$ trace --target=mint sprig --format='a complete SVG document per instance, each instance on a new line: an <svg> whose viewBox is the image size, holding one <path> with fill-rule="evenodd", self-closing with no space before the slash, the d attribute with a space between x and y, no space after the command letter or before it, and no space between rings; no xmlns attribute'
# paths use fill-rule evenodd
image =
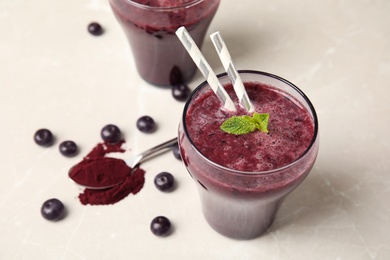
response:
<svg viewBox="0 0 390 260"><path fill-rule="evenodd" d="M224 121L220 128L223 131L232 134L236 135L240 135L250 133L255 131L256 129L264 133L268 133L268 127L269 113L264 113L260 114L255 112L251 117L247 115L239 116L234 116Z"/></svg>

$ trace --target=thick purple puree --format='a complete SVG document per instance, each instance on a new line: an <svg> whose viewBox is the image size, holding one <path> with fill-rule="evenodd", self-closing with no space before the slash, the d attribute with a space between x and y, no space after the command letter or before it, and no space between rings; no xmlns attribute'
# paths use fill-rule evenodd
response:
<svg viewBox="0 0 390 260"><path fill-rule="evenodd" d="M176 36L175 32L180 26L185 26L199 47L201 46L207 29L217 10L220 0L189 1L171 1L165 0L153 1L137 0L139 1L110 0L110 4L117 19L124 30L131 47L139 73L147 81L156 85L171 85L188 81L193 75L196 69L195 65ZM180 7L191 2L195 2L186 8ZM129 2L139 2L138 7L135 3L130 4ZM144 7L139 7L141 3ZM159 7L160 11L156 11Z"/></svg>
<svg viewBox="0 0 390 260"><path fill-rule="evenodd" d="M270 193L279 193L279 189L283 191L290 186L294 187L304 179L311 168L312 160L298 162L298 166L281 173L269 174L265 172L281 168L295 161L304 154L313 140L314 130L313 118L305 108L292 96L271 86L254 82L245 82L247 92L255 107L256 113L269 113L268 133L257 131L242 135L235 135L224 132L220 129L221 124L227 119L234 115L240 115L249 114L239 105L231 84L225 85L226 90L236 104L237 112L231 112L221 108L221 103L211 90L196 96L188 107L185 120L185 125L193 145L197 148L201 155L216 164L241 173L242 174L218 174L218 170L211 172L209 167L197 160L197 156L187 162L186 149L186 142L183 142L182 149L184 161L189 168L195 168L191 172L197 176L197 181L206 188L209 184L222 193L241 194L240 196L261 197ZM261 171L263 175L255 174Z"/></svg>
<svg viewBox="0 0 390 260"><path fill-rule="evenodd" d="M226 167L242 171L254 172L265 171L279 168L292 162L301 156L309 146L313 138L314 130L313 120L307 111L293 102L288 98L277 92L275 88L258 83L246 83L247 92L255 107L256 113L270 113L268 129L269 133L257 131L248 134L240 135L235 135L224 132L220 129L221 124L227 119L234 115L242 115L246 114L251 115L241 108L236 113L230 113L221 109L221 105L215 94L210 91L194 100L187 113L186 120L186 124L188 132L194 144L204 156L216 163ZM233 88L230 84L226 87L230 96L234 96Z"/></svg>

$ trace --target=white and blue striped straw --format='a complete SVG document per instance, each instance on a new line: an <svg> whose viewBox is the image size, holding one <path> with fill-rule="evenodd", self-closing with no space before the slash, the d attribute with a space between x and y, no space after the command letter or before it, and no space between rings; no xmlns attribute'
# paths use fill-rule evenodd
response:
<svg viewBox="0 0 390 260"><path fill-rule="evenodd" d="M242 80L239 74L232 61L231 56L223 39L220 33L218 32L209 35L216 49L224 68L227 73L232 84L238 99L240 103L248 112L254 112L254 107L252 103L249 98Z"/></svg>
<svg viewBox="0 0 390 260"><path fill-rule="evenodd" d="M176 32L176 34L189 54L208 83L214 92L222 103L225 109L233 111L236 111L235 105L218 79L216 75L208 63L198 47L195 43L185 27L180 27Z"/></svg>

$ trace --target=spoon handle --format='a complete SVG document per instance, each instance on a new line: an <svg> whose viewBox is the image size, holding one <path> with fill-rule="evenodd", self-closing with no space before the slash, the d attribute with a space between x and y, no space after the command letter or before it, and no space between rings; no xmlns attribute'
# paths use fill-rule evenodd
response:
<svg viewBox="0 0 390 260"><path fill-rule="evenodd" d="M173 146L177 144L177 139L176 137L172 139L156 146L151 148L147 150L142 153L141 154L143 158L142 160L146 159L149 156L161 151L162 152L167 149L169 150L173 148Z"/></svg>
<svg viewBox="0 0 390 260"><path fill-rule="evenodd" d="M131 162L127 162L128 164L131 168L135 168L137 166L142 162L148 159L154 155L158 152L161 153L172 149L174 145L175 145L178 143L177 138L174 138L170 140L151 148L143 152L137 156Z"/></svg>

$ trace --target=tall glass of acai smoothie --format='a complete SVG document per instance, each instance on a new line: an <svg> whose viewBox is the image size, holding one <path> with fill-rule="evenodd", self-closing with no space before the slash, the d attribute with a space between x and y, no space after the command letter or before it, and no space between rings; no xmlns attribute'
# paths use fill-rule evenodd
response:
<svg viewBox="0 0 390 260"><path fill-rule="evenodd" d="M210 226L218 232L226 236L237 239L251 239L259 236L264 233L274 220L278 210L287 195L297 187L305 178L312 168L316 159L319 147L318 132L318 122L315 110L310 101L301 90L286 80L271 74L255 71L239 71L248 94L255 107L255 113L269 113L268 133L257 130L249 133L237 135L222 131L220 127L224 121L233 116L252 115L239 105L231 84L226 74L218 75L219 79L235 103L237 108L236 112L224 110L219 100L206 82L197 87L185 104L183 115L179 128L179 144L182 158L189 173L197 186L204 216Z"/></svg>
<svg viewBox="0 0 390 260"><path fill-rule="evenodd" d="M137 69L142 78L148 82L155 85L166 86L177 84L189 81L193 76L196 70L195 65L174 33L180 26L185 26L198 46L202 46L205 34L219 6L220 0L109 0L113 12L126 35L134 57Z"/></svg>

